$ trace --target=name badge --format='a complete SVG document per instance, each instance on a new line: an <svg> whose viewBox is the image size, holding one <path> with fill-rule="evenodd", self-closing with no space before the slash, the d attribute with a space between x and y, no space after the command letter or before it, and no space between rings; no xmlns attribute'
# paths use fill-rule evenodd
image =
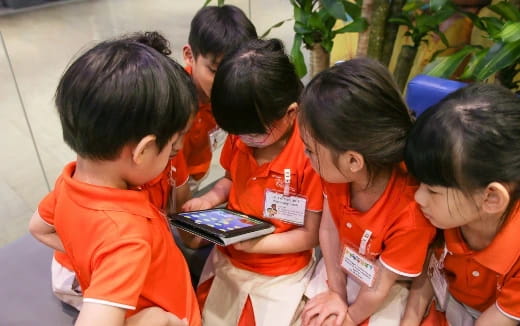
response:
<svg viewBox="0 0 520 326"><path fill-rule="evenodd" d="M307 199L305 197L293 195L287 196L282 193L267 189L265 195L263 216L267 218L274 218L298 225L303 225L305 216Z"/></svg>
<svg viewBox="0 0 520 326"><path fill-rule="evenodd" d="M213 152L221 146L224 142L227 136L227 133L222 129L218 127L212 130L208 133L210 146L212 152Z"/></svg>
<svg viewBox="0 0 520 326"><path fill-rule="evenodd" d="M448 294L448 285L442 271L442 262L444 259L445 253L440 261L432 254L429 262L428 269L428 275L434 291L435 296L437 300L438 307L441 311L445 311L446 309Z"/></svg>
<svg viewBox="0 0 520 326"><path fill-rule="evenodd" d="M341 261L341 265L349 274L353 276L361 282L369 287L373 287L376 277L376 267L375 262L363 256L349 246L345 246L344 249Z"/></svg>

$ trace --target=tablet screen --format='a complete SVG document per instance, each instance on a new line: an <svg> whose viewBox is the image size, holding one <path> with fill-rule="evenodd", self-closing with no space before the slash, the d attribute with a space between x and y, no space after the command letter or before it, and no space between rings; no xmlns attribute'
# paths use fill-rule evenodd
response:
<svg viewBox="0 0 520 326"><path fill-rule="evenodd" d="M214 209L216 210L211 210L192 212L184 212L179 214L189 219L197 224L202 224L224 232L227 232L257 225L261 223L260 221L256 221L244 215L242 215L232 212L220 209Z"/></svg>

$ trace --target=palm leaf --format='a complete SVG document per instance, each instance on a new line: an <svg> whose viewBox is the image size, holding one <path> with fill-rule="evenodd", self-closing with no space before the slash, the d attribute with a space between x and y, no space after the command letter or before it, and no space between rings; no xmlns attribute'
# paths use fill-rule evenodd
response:
<svg viewBox="0 0 520 326"><path fill-rule="evenodd" d="M520 41L515 41L517 42L505 43L499 42L493 45L487 54L482 60L486 62L482 67L478 66L475 71L475 75L478 80L484 80L488 78L488 77L502 69L515 64L520 61Z"/></svg>
<svg viewBox="0 0 520 326"><path fill-rule="evenodd" d="M437 77L446 78L450 78L468 55L477 50L471 46L467 46L459 51L449 56L438 57L432 62L425 67L424 73L428 75Z"/></svg>

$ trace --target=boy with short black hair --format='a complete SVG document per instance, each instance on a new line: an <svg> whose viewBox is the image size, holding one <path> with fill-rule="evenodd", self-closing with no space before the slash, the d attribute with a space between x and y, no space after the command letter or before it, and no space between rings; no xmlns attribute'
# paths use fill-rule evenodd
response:
<svg viewBox="0 0 520 326"><path fill-rule="evenodd" d="M157 33L148 33L143 36L150 38L154 48L128 38L100 43L75 60L61 79L56 94L56 103L62 124L64 141L77 153L77 161L68 164L56 182L54 190L41 201L40 207L52 207L52 214L42 216L35 214L31 220L30 231L40 241L58 250L66 251L83 291L83 306L75 325L201 325L200 316L185 260L173 240L166 216L150 201L148 191L140 191L138 187L152 180L164 171L171 154L179 150L196 108L195 91L183 68L164 54L168 52L166 40Z"/></svg>
<svg viewBox="0 0 520 326"><path fill-rule="evenodd" d="M214 75L223 56L249 40L257 38L256 29L240 8L230 5L225 5L220 7L208 6L199 10L191 21L189 43L183 47L183 53L186 64L186 69L191 75L197 90L197 95L199 103L199 111L193 121L192 126L185 137L183 151L187 163L190 176L191 191L196 191L201 181L208 171L210 166L212 154L212 144L217 143L219 132L211 110L210 96Z"/></svg>

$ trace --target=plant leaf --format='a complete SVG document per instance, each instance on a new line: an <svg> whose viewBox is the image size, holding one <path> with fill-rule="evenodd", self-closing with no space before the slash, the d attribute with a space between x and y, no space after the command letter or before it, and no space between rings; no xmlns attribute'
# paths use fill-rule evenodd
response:
<svg viewBox="0 0 520 326"><path fill-rule="evenodd" d="M467 46L459 51L449 56L438 57L432 62L425 67L424 72L426 74L432 76L444 78L450 78L460 65L467 56L475 50L477 50L470 46Z"/></svg>
<svg viewBox="0 0 520 326"><path fill-rule="evenodd" d="M403 15L395 17L393 17L388 19L389 22L401 25L404 25L410 28L414 28L413 27L411 20L407 17Z"/></svg>
<svg viewBox="0 0 520 326"><path fill-rule="evenodd" d="M499 35L503 28L504 23L499 19L495 17L481 17L481 20L484 22L486 27L485 30L489 35L490 37L491 38L495 40L499 39Z"/></svg>
<svg viewBox="0 0 520 326"><path fill-rule="evenodd" d="M338 19L345 20L347 19L345 8L342 3L336 0L321 0L321 3L323 7L327 12L329 14L334 17Z"/></svg>
<svg viewBox="0 0 520 326"><path fill-rule="evenodd" d="M435 11L441 10L446 4L449 1L447 0L431 0L430 3L430 8Z"/></svg>
<svg viewBox="0 0 520 326"><path fill-rule="evenodd" d="M312 30L307 28L306 26L299 22L295 22L294 26L294 30L296 33L303 34L307 34L312 32Z"/></svg>
<svg viewBox="0 0 520 326"><path fill-rule="evenodd" d="M520 21L518 22L506 22L502 30L499 34L498 36L505 42L514 42L520 40Z"/></svg>
<svg viewBox="0 0 520 326"><path fill-rule="evenodd" d="M502 1L500 2L499 2L494 5L489 6L489 9L498 14L507 20L516 22L520 21L520 10L514 6L514 5L509 2Z"/></svg>
<svg viewBox="0 0 520 326"><path fill-rule="evenodd" d="M486 63L482 66L478 66L475 72L476 78L480 80L484 80L488 78L488 77L502 69L518 63L520 59L520 41L515 41L517 42L505 43L499 42L492 46L486 56L482 60Z"/></svg>
<svg viewBox="0 0 520 326"><path fill-rule="evenodd" d="M333 32L334 35L344 33L348 33L346 32L353 33L361 32L365 31L368 26L367 20L363 18L359 18L359 19L353 21L353 22L349 23L343 27L335 30Z"/></svg>
<svg viewBox="0 0 520 326"><path fill-rule="evenodd" d="M354 20L360 17L361 17L361 8L358 4L351 2L347 0L343 0L342 2L346 12L347 12L347 14L351 16Z"/></svg>
<svg viewBox="0 0 520 326"><path fill-rule="evenodd" d="M474 79L474 73L477 66L486 55L489 50L490 49L485 49L477 51L472 55L472 56L469 62L466 66L463 73L459 78L460 79Z"/></svg>
<svg viewBox="0 0 520 326"><path fill-rule="evenodd" d="M265 37L270 33L272 29L277 28L281 26L286 22L291 20L294 18L287 18L289 19L285 19L273 25L266 30L260 37L260 38L264 38Z"/></svg>
<svg viewBox="0 0 520 326"><path fill-rule="evenodd" d="M467 17L472 21L473 25L480 29L481 30L486 30L486 26L485 25L479 16L471 12L463 10L459 10L458 8L457 12Z"/></svg>
<svg viewBox="0 0 520 326"><path fill-rule="evenodd" d="M203 5L203 7L205 7L213 0L206 0Z"/></svg>
<svg viewBox="0 0 520 326"><path fill-rule="evenodd" d="M302 36L296 34L294 39L293 44L291 51L291 55L292 63L294 64L297 75L301 78L307 74L307 70L304 59L303 54L301 50L302 44Z"/></svg>
<svg viewBox="0 0 520 326"><path fill-rule="evenodd" d="M416 10L422 7L424 4L423 2L415 0L411 0L413 1L407 1L405 5L403 6L402 10L406 12L408 12Z"/></svg>
<svg viewBox="0 0 520 326"><path fill-rule="evenodd" d="M218 6L220 7L224 5L225 0L218 0Z"/></svg>

